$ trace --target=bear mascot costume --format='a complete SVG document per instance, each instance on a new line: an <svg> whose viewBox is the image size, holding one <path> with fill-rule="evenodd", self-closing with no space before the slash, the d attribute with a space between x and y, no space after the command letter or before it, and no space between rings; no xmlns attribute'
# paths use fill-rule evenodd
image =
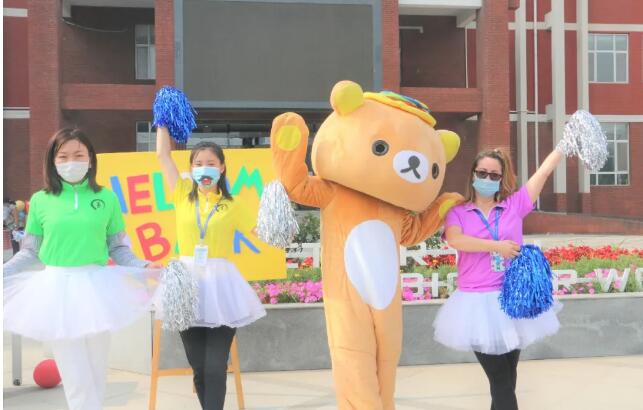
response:
<svg viewBox="0 0 643 410"><path fill-rule="evenodd" d="M386 410L395 409L394 396L396 372L402 346L402 313L399 247L417 244L438 230L447 211L462 199L461 195L446 193L439 196L447 166L459 149L460 139L454 132L434 129L436 122L426 105L416 100L391 92L365 93L357 83L343 80L334 86L330 98L333 111L321 125L314 139L311 157L315 177L310 175L305 162L309 131L302 117L295 113L284 113L274 119L271 132L271 148L277 176L292 201L321 209L322 280L327 333L339 409Z"/></svg>

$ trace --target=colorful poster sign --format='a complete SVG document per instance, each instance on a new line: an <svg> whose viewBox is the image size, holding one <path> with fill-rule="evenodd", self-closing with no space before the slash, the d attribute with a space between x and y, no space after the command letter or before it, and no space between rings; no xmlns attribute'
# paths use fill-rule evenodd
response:
<svg viewBox="0 0 643 410"><path fill-rule="evenodd" d="M155 152L138 152L135 153L98 154L98 182L114 191L118 197L125 221L127 233L131 241L134 252L140 257L148 260L166 262L176 254L176 239L174 206L171 202L171 191L164 180ZM243 201L256 216L259 202L265 184L275 178L270 149L225 149L228 185L235 200ZM265 244L252 234L237 232L234 237L229 239L233 242L234 255L231 259L237 266L247 280L260 280L284 278L286 268L284 251ZM173 157L183 177L189 177L189 151L174 151Z"/></svg>

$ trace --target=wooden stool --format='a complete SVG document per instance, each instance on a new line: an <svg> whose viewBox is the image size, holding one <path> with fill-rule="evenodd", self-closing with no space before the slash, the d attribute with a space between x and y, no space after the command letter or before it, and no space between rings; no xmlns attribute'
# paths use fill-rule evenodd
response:
<svg viewBox="0 0 643 410"><path fill-rule="evenodd" d="M151 379L149 405L149 410L155 410L157 397L158 383L158 378L166 376L185 376L194 374L190 368L159 369L160 358L161 320L155 320L154 325L152 353L152 360ZM228 367L228 373L234 373L237 401L239 409L245 409L238 353L238 348L235 335L231 345L230 356L230 363Z"/></svg>

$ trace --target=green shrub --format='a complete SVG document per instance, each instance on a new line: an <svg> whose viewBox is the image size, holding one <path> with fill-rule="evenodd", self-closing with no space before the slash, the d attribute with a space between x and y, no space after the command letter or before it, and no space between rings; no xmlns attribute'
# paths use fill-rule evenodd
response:
<svg viewBox="0 0 643 410"><path fill-rule="evenodd" d="M316 214L312 213L307 213L302 217L298 220L299 226L299 232L293 240L293 243L301 244L304 243L312 243L319 242L320 236L320 219Z"/></svg>

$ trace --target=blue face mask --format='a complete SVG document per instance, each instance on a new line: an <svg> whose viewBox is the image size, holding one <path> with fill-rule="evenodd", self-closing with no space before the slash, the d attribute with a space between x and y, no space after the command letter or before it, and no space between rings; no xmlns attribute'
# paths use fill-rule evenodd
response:
<svg viewBox="0 0 643 410"><path fill-rule="evenodd" d="M209 188L215 186L220 178L220 170L215 167L202 166L204 167L196 167L192 168L192 179L199 184L200 187Z"/></svg>
<svg viewBox="0 0 643 410"><path fill-rule="evenodd" d="M484 197L491 197L495 195L499 191L500 185L500 181L493 181L487 178L483 179L479 179L478 177L474 176L474 181L472 185L476 192L478 194Z"/></svg>

